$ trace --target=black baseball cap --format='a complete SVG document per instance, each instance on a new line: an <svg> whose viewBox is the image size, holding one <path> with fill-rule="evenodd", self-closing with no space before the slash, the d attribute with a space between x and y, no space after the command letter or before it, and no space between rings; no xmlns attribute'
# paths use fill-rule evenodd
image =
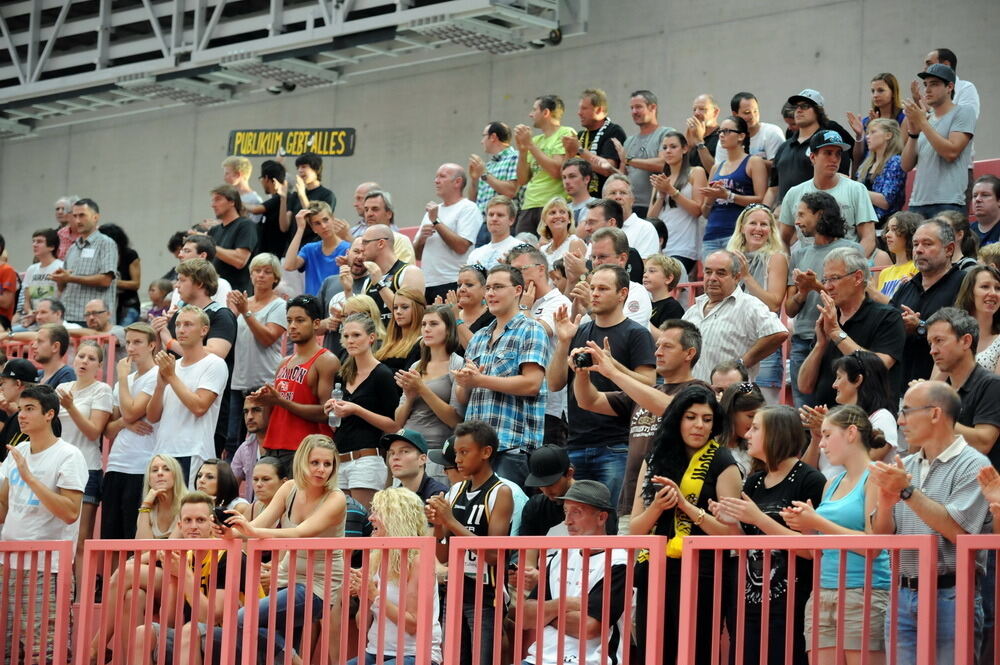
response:
<svg viewBox="0 0 1000 665"><path fill-rule="evenodd" d="M616 509L611 505L609 489L602 483L592 480L578 480L573 483L564 496L557 498L558 502L568 500L592 506L600 510L610 513L615 513Z"/></svg>
<svg viewBox="0 0 1000 665"><path fill-rule="evenodd" d="M0 378L9 378L19 380L23 382L37 383L38 379L39 371L32 362L26 359L18 358L8 360L0 374Z"/></svg>
<svg viewBox="0 0 1000 665"><path fill-rule="evenodd" d="M841 135L837 131L830 129L821 129L813 134L809 140L809 149L810 153L814 153L824 147L833 146L841 148L841 150L848 150L851 146L846 143Z"/></svg>
<svg viewBox="0 0 1000 665"><path fill-rule="evenodd" d="M566 474L570 467L570 461L566 449L555 445L544 445L531 452L528 462L529 472L524 484L529 487L546 487L555 483Z"/></svg>
<svg viewBox="0 0 1000 665"><path fill-rule="evenodd" d="M429 460L446 468L456 468L455 449L455 437L451 436L445 441L441 449L434 449L427 452Z"/></svg>

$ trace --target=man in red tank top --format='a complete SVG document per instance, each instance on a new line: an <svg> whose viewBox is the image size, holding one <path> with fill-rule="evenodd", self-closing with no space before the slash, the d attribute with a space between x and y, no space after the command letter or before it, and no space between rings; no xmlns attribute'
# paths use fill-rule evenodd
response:
<svg viewBox="0 0 1000 665"><path fill-rule="evenodd" d="M286 309L288 339L294 343L294 353L283 359L277 370L274 384L265 385L254 394L257 399L273 407L266 436L261 445L261 454L291 459L304 437L310 434L333 435L322 407L332 390L334 377L340 369L339 359L316 341L315 329L324 313L317 297L310 295L300 295L288 301Z"/></svg>

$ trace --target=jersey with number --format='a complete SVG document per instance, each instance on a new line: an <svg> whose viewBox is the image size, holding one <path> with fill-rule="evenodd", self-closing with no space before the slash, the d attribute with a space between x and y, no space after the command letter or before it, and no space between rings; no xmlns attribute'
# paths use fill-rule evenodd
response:
<svg viewBox="0 0 1000 665"><path fill-rule="evenodd" d="M450 489L446 497L452 507L453 514L458 521L475 536L488 536L490 520L500 488L504 485L497 475L493 473L479 488L473 488L470 480L454 484ZM477 552L471 550L466 553L464 568L466 576L475 578L478 572ZM496 586L496 567L484 564L482 583L492 587Z"/></svg>

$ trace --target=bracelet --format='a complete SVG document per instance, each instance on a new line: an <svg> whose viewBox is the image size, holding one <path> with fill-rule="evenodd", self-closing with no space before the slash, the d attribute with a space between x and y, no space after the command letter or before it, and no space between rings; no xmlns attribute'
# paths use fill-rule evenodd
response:
<svg viewBox="0 0 1000 665"><path fill-rule="evenodd" d="M706 511L704 509L700 509L697 518L693 522L694 526L699 526L703 521L706 515Z"/></svg>
<svg viewBox="0 0 1000 665"><path fill-rule="evenodd" d="M143 513L151 513L151 508L147 507L140 507L138 511L138 513L142 514Z"/></svg>
<svg viewBox="0 0 1000 665"><path fill-rule="evenodd" d="M456 326L460 326L464 324L465 323L463 319L457 319L456 322Z"/></svg>
<svg viewBox="0 0 1000 665"><path fill-rule="evenodd" d="M730 203L734 203L736 194L732 191L728 191L727 194L727 201Z"/></svg>
<svg viewBox="0 0 1000 665"><path fill-rule="evenodd" d="M908 133L909 138L914 139L918 139L919 137L919 133L915 134L911 133Z"/></svg>

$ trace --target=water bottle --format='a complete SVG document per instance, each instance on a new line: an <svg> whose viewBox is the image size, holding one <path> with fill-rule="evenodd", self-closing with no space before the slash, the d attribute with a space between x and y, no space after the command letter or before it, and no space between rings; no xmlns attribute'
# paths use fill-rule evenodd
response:
<svg viewBox="0 0 1000 665"><path fill-rule="evenodd" d="M331 398L338 401L343 400L344 395L341 383L336 383L331 394ZM328 423L331 428L337 428L341 423L341 418L335 414L335 413L332 409L328 415Z"/></svg>

